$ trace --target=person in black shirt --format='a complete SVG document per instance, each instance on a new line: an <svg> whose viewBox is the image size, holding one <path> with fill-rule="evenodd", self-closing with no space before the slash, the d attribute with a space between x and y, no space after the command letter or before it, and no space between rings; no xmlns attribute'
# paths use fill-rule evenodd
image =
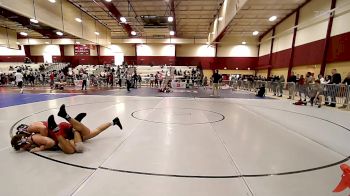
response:
<svg viewBox="0 0 350 196"><path fill-rule="evenodd" d="M213 87L213 92L212 96L219 96L218 90L219 88L219 82L221 81L222 77L219 73L218 70L215 70L214 74L212 75Z"/></svg>
<svg viewBox="0 0 350 196"><path fill-rule="evenodd" d="M336 107L336 94L337 94L339 89L338 86L333 87L335 88L330 88L332 89L330 93L331 95L331 102L328 106L332 107ZM332 71L332 75L330 84L340 84L341 82L341 75L336 71L338 70L334 69Z"/></svg>
<svg viewBox="0 0 350 196"><path fill-rule="evenodd" d="M347 85L342 88L344 88L345 96L346 99L345 100L343 106L339 107L339 108L343 109L341 108L346 108L348 106L350 93L350 71L347 75L347 77L343 80L342 84Z"/></svg>

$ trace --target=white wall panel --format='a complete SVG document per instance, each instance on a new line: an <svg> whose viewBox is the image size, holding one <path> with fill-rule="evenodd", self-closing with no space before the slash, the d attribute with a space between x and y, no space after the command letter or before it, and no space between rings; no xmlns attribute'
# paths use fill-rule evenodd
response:
<svg viewBox="0 0 350 196"><path fill-rule="evenodd" d="M217 49L217 56L220 57L257 57L258 53L258 47L253 45L219 45Z"/></svg>
<svg viewBox="0 0 350 196"><path fill-rule="evenodd" d="M74 45L65 45L64 48L64 56L74 56Z"/></svg>
<svg viewBox="0 0 350 196"><path fill-rule="evenodd" d="M108 47L110 48L102 47L101 48L101 56L114 56L116 52L117 53L124 53L124 56L135 56L135 49L134 44L119 44L117 45L112 45Z"/></svg>
<svg viewBox="0 0 350 196"><path fill-rule="evenodd" d="M334 36L345 33L350 32L350 11L349 13L350 7L350 1L348 0L337 0L336 7L335 17L334 17L332 30L331 35L332 36Z"/></svg>
<svg viewBox="0 0 350 196"><path fill-rule="evenodd" d="M176 55L179 57L215 57L215 48L214 46L202 45L176 45Z"/></svg>
<svg viewBox="0 0 350 196"><path fill-rule="evenodd" d="M312 1L305 6L301 9L300 14L299 22L300 28L298 28L298 30L296 38L296 43L295 45L297 46L305 44L323 39L325 39L328 25L328 15L322 15L325 11L330 10L330 0L315 0L317 1Z"/></svg>
<svg viewBox="0 0 350 196"><path fill-rule="evenodd" d="M144 44L140 44L142 45L137 45L137 55L140 56L175 56L175 45L160 45Z"/></svg>
<svg viewBox="0 0 350 196"><path fill-rule="evenodd" d="M296 14L293 14L293 15L289 17L283 22L276 27L275 38L274 43L273 52L276 52L284 50L291 48L293 39L293 29L291 29L294 25L295 24L295 20Z"/></svg>
<svg viewBox="0 0 350 196"><path fill-rule="evenodd" d="M35 46L30 46L31 54L31 55L36 56L43 56L45 52L46 53L50 54L54 56L60 56L60 50L59 45L33 45Z"/></svg>
<svg viewBox="0 0 350 196"><path fill-rule="evenodd" d="M80 37L82 36L82 23L77 22L75 19L76 18L80 18L80 20L82 16L81 10L80 10L75 6L71 3L66 1L62 1L63 5L62 8L64 25L65 31L66 31L73 35Z"/></svg>
<svg viewBox="0 0 350 196"><path fill-rule="evenodd" d="M22 45L21 50L9 49L11 48L4 47L0 47L0 56L25 56L24 48Z"/></svg>
<svg viewBox="0 0 350 196"><path fill-rule="evenodd" d="M271 41L272 31L270 32L262 38L260 47L259 56L262 56L270 54L271 46Z"/></svg>
<svg viewBox="0 0 350 196"><path fill-rule="evenodd" d="M0 0L0 3L1 7L4 7L12 11L17 13L28 17L29 18L33 18L34 16L33 0Z"/></svg>
<svg viewBox="0 0 350 196"><path fill-rule="evenodd" d="M39 0L35 1L35 6L36 16L37 20L46 24L48 24L53 27L60 30L63 30L62 12L61 7L61 0L56 0L56 3L52 3L46 0Z"/></svg>

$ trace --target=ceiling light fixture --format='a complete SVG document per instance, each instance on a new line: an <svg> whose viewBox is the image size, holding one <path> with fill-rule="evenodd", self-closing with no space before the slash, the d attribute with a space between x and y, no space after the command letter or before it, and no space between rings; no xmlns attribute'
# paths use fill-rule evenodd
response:
<svg viewBox="0 0 350 196"><path fill-rule="evenodd" d="M120 21L123 23L127 23L125 22L127 21L125 17L120 17Z"/></svg>
<svg viewBox="0 0 350 196"><path fill-rule="evenodd" d="M16 42L17 45L20 45L20 42Z"/></svg>
<svg viewBox="0 0 350 196"><path fill-rule="evenodd" d="M277 18L277 16L272 16L269 18L269 22L270 20L271 22L276 20Z"/></svg>
<svg viewBox="0 0 350 196"><path fill-rule="evenodd" d="M20 35L25 36L27 36L29 34L25 32L20 32Z"/></svg>
<svg viewBox="0 0 350 196"><path fill-rule="evenodd" d="M95 33L98 37L100 34L99 32L95 32Z"/></svg>
<svg viewBox="0 0 350 196"><path fill-rule="evenodd" d="M76 44L80 44L81 43L77 41Z"/></svg>
<svg viewBox="0 0 350 196"><path fill-rule="evenodd" d="M175 35L175 32L174 31L170 31L169 33L171 36Z"/></svg>
<svg viewBox="0 0 350 196"><path fill-rule="evenodd" d="M171 16L168 17L168 22L173 22L174 18Z"/></svg>
<svg viewBox="0 0 350 196"><path fill-rule="evenodd" d="M52 3L56 3L56 0L47 0Z"/></svg>
<svg viewBox="0 0 350 196"><path fill-rule="evenodd" d="M238 68L235 69L238 70Z"/></svg>
<svg viewBox="0 0 350 196"><path fill-rule="evenodd" d="M245 45L248 43L244 41L243 40L242 44Z"/></svg>
<svg viewBox="0 0 350 196"><path fill-rule="evenodd" d="M254 31L253 34L255 36L259 34L259 31Z"/></svg>
<svg viewBox="0 0 350 196"><path fill-rule="evenodd" d="M75 22L76 21L80 23L83 21L79 18L75 18Z"/></svg>
<svg viewBox="0 0 350 196"><path fill-rule="evenodd" d="M137 33L135 31L131 31L131 35L135 36Z"/></svg>
<svg viewBox="0 0 350 196"><path fill-rule="evenodd" d="M218 20L221 21L223 20L223 17L219 17Z"/></svg>
<svg viewBox="0 0 350 196"><path fill-rule="evenodd" d="M36 24L40 22L34 18L31 18L30 21L31 22Z"/></svg>
<svg viewBox="0 0 350 196"><path fill-rule="evenodd" d="M111 2L113 0L104 0L107 2Z"/></svg>
<svg viewBox="0 0 350 196"><path fill-rule="evenodd" d="M58 31L55 33L60 36L64 35L63 34L62 32Z"/></svg>
<svg viewBox="0 0 350 196"><path fill-rule="evenodd" d="M49 42L45 42L45 44L49 44Z"/></svg>

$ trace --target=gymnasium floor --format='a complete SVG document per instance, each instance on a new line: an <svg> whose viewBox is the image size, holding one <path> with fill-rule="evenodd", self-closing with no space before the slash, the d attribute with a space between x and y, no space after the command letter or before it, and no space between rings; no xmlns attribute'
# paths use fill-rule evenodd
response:
<svg viewBox="0 0 350 196"><path fill-rule="evenodd" d="M57 95L33 94L39 98L30 98L25 103L17 96L7 92L3 97L12 96L12 102L0 106L0 174L0 195L98 195L187 196L234 196L311 196L348 195L349 191L338 193L331 193L340 180L341 172L339 168L340 163L350 163L347 158L350 154L350 113L326 108L295 106L286 100L266 99L252 99L252 97L214 99L210 98L184 97L116 96L110 93L106 95L55 94ZM93 128L119 115L125 129L121 131L116 127L112 127L85 144L86 150L83 154L66 155L61 152L42 152L35 154L24 152L15 152L10 145L10 136L13 132L12 128L21 123L45 120L49 114L57 114L60 104L66 104L68 112L73 116L80 112L87 112L87 116L83 121L87 126ZM58 122L63 121L56 116Z"/></svg>

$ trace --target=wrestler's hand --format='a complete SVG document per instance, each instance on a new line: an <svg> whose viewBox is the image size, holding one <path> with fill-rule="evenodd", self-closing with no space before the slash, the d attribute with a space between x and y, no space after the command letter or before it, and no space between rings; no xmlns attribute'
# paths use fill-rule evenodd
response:
<svg viewBox="0 0 350 196"><path fill-rule="evenodd" d="M40 147L36 147L32 149L31 148L30 152L37 152L41 151L41 148Z"/></svg>

